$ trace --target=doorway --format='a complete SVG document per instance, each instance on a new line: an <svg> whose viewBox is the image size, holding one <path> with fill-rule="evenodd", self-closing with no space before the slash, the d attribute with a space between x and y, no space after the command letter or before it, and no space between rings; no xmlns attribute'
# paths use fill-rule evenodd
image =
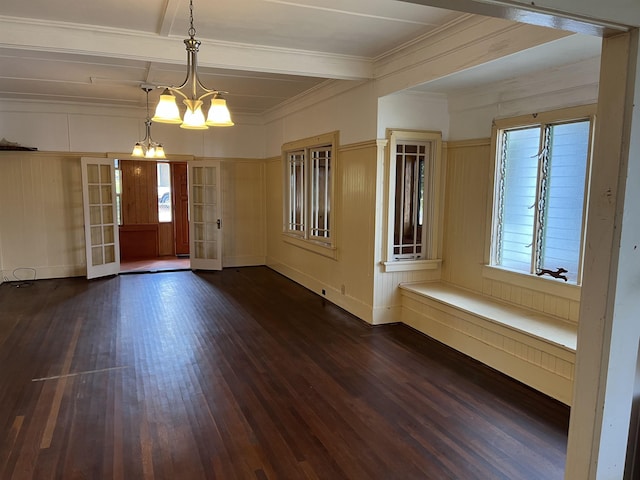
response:
<svg viewBox="0 0 640 480"><path fill-rule="evenodd" d="M119 228L121 273L189 269L189 233L188 208L187 164L178 162L163 162L139 159L141 160L116 160L116 205Z"/></svg>

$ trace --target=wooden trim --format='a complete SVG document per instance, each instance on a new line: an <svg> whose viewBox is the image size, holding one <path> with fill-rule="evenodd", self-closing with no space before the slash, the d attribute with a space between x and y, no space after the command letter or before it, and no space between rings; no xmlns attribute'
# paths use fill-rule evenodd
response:
<svg viewBox="0 0 640 480"><path fill-rule="evenodd" d="M483 147L491 145L491 138L480 138L478 139L461 140L453 141L449 141L443 142L443 146L445 146L450 149L462 148L477 147Z"/></svg>
<svg viewBox="0 0 640 480"><path fill-rule="evenodd" d="M554 123L575 120L582 118L590 118L595 115L597 106L593 104L584 105L553 110L511 117L495 119L494 124L498 130L523 126L535 125L541 123Z"/></svg>

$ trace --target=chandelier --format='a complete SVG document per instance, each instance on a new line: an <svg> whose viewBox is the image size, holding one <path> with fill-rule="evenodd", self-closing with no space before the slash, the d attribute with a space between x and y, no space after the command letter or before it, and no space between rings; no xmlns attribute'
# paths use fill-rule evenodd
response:
<svg viewBox="0 0 640 480"><path fill-rule="evenodd" d="M189 37L184 40L187 53L187 75L183 83L179 87L170 86L166 87L161 95L152 120L157 122L179 124L181 128L190 129L206 129L210 126L234 126L225 100L221 95L228 93L205 87L199 79L197 71L197 54L201 42L195 39L196 32L193 21L193 0L190 0L190 27L188 31ZM213 96L206 121L202 110L203 100L209 96ZM180 117L175 95L182 97L186 110L183 118ZM198 89L203 92L198 97Z"/></svg>
<svg viewBox="0 0 640 480"><path fill-rule="evenodd" d="M136 157L157 158L166 158L163 147L162 145L154 141L151 136L151 127L152 123L149 112L149 92L154 88L142 84L141 89L146 92L146 108L147 114L145 122L145 136L143 140L136 143L132 152L132 156Z"/></svg>

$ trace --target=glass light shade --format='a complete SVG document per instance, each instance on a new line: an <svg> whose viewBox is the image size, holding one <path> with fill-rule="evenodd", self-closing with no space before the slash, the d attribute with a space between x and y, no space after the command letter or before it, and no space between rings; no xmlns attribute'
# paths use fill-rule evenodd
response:
<svg viewBox="0 0 640 480"><path fill-rule="evenodd" d="M139 142L135 144L135 145L132 152L132 156L139 157L140 157L144 156L144 152L141 144Z"/></svg>
<svg viewBox="0 0 640 480"><path fill-rule="evenodd" d="M205 118L202 109L202 101L196 100L183 100L187 108L184 115L184 119L180 127L186 129L199 129L197 130L209 129L205 122Z"/></svg>
<svg viewBox="0 0 640 480"><path fill-rule="evenodd" d="M182 123L179 110L177 105L175 96L167 89L165 89L161 96L156 108L155 115L152 119L152 121L163 123L177 124Z"/></svg>
<svg viewBox="0 0 640 480"><path fill-rule="evenodd" d="M148 158L154 158L155 156L155 149L153 146L149 146L145 154L145 157Z"/></svg>
<svg viewBox="0 0 640 480"><path fill-rule="evenodd" d="M155 149L155 157L158 158L166 158L164 150L162 145L158 145Z"/></svg>
<svg viewBox="0 0 640 480"><path fill-rule="evenodd" d="M211 102L211 106L209 110L207 119L206 124L210 126L233 126L234 124L230 117L230 113L227 107L225 98L214 98Z"/></svg>

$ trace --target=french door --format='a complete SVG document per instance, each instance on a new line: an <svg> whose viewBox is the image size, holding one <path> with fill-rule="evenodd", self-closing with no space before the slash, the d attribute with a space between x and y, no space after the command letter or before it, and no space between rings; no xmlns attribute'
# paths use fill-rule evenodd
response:
<svg viewBox="0 0 640 480"><path fill-rule="evenodd" d="M84 216L87 277L88 279L118 274L120 269L119 239L116 212L115 168L113 159L82 157L81 162Z"/></svg>
<svg viewBox="0 0 640 480"><path fill-rule="evenodd" d="M191 270L222 270L222 214L220 180L220 162L211 160L189 162L188 166L189 202L190 219L189 223L190 255Z"/></svg>

